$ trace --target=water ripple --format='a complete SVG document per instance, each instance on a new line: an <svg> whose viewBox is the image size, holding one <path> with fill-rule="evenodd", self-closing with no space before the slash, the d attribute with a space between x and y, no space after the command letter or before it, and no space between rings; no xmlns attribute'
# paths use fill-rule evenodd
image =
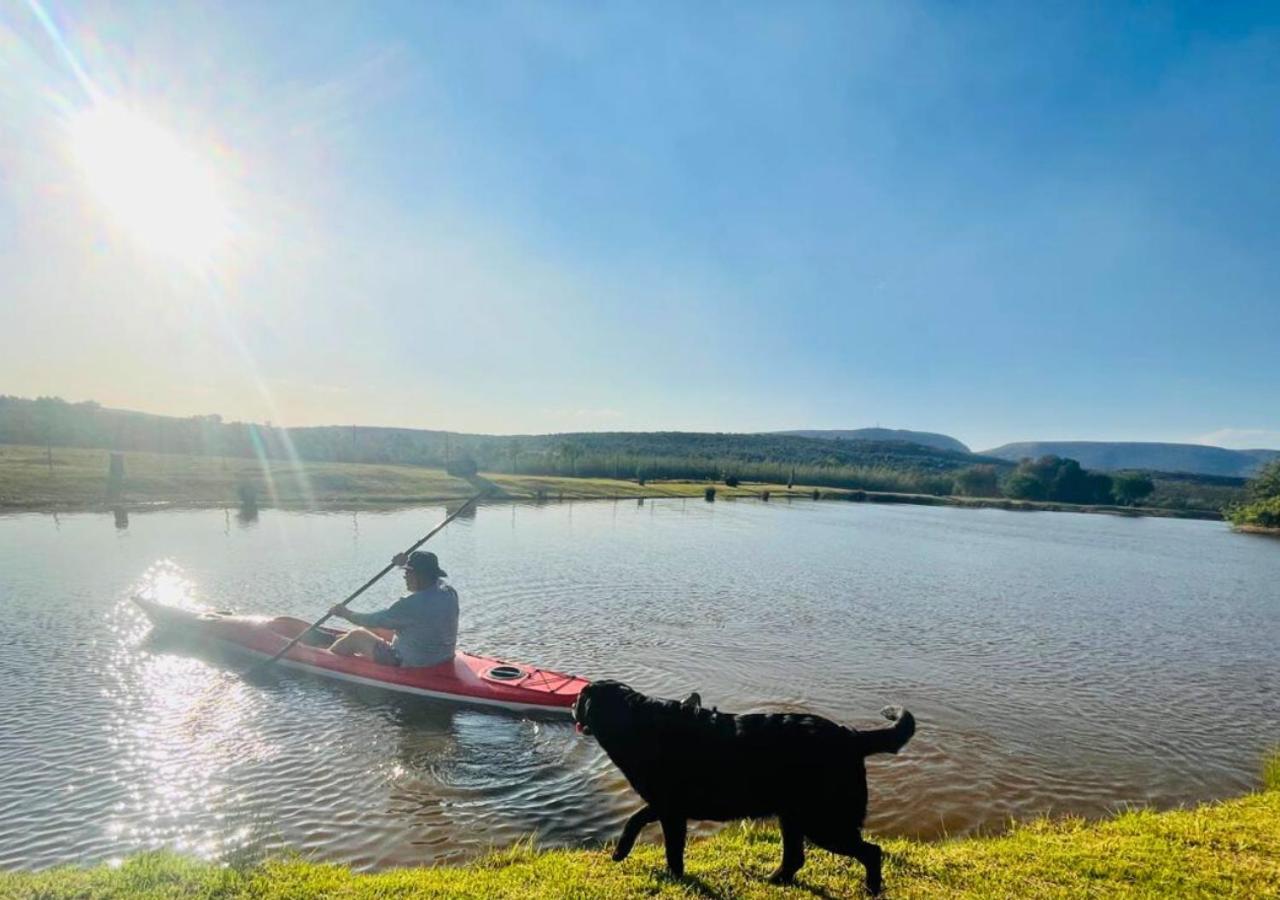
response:
<svg viewBox="0 0 1280 900"><path fill-rule="evenodd" d="M1170 806L1238 793L1255 785L1259 755L1280 738L1280 599L1280 555L1208 523L842 504L650 501L643 505L587 503L486 507L433 542L463 597L464 646L596 677L617 677L665 697L699 690L706 704L732 710L809 710L872 728L884 702L903 702L918 715L919 734L900 758L870 760L871 827L882 832L928 836L990 831L1038 814L1101 815L1131 805ZM461 860L530 836L545 843L581 845L611 838L638 801L598 747L563 722L527 720L273 672L243 678L244 660L157 638L126 598L144 584L174 603L311 617L359 583L443 511L417 509L354 514L263 513L257 527L229 529L221 512L174 511L131 516L129 541L118 541L111 516L0 516L0 584L9 650L0 660L0 868L109 860L143 848L166 847L216 860L286 848L362 868ZM395 597L389 584L370 593L366 610Z"/></svg>

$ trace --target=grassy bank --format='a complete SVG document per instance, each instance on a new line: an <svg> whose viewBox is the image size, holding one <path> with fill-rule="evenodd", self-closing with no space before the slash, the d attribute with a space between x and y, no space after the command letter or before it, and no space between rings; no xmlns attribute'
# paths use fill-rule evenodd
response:
<svg viewBox="0 0 1280 900"><path fill-rule="evenodd" d="M764 882L779 856L779 838L772 826L734 826L690 845L687 855L688 880L680 883L663 875L660 847L645 844L625 863L613 864L601 849L538 851L525 847L496 854L466 866L399 870L363 876L339 867L283 859L244 867L220 867L164 854L142 854L115 868L69 868L34 874L0 874L0 897L83 898L133 897L280 898L329 897L363 898L420 897L862 897L860 865L821 851L812 851L795 887L777 889ZM1280 896L1280 761L1270 763L1263 792L1186 811L1126 813L1097 824L1074 820L1025 824L1002 836L927 843L907 840L885 840L887 895L896 898L1267 897Z"/></svg>
<svg viewBox="0 0 1280 900"><path fill-rule="evenodd" d="M601 499L612 498L702 496L705 484L688 482L638 483L614 479L507 475L483 476L479 483L450 476L441 470L412 466L346 463L290 463L274 459L261 463L243 458L133 452L126 453L124 488L118 502L123 506L157 504L197 506L237 505L240 485L251 484L262 506L346 505L350 506L444 501L472 496L480 486L492 485L497 491L514 499ZM115 505L107 497L108 451L55 447L50 466L45 448L0 444L0 509L97 509ZM718 496L754 496L771 486L755 485L733 489L719 485Z"/></svg>
<svg viewBox="0 0 1280 900"><path fill-rule="evenodd" d="M475 481L450 476L441 470L421 467L356 463L294 463L272 460L262 463L246 458L127 452L123 490L118 500L107 499L108 451L57 447L49 455L45 448L0 444L0 510L93 510L118 505L128 508L160 504L182 506L236 506L241 485L251 484L261 505L350 507L446 501L470 496L481 486L493 487L497 495L515 499L602 499L702 497L709 482L682 480L647 481L643 486L633 480L484 473ZM1220 518L1212 511L1099 506L840 489L797 484L790 490L783 484L745 482L736 487L715 484L717 498L760 497L766 490L774 499L819 497L826 499L1043 511L1062 511L1203 518Z"/></svg>

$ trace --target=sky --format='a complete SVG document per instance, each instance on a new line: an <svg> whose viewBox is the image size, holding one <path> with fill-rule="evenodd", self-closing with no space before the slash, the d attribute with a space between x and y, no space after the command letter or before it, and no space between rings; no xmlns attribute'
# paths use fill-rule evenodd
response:
<svg viewBox="0 0 1280 900"><path fill-rule="evenodd" d="M883 425L946 432L980 450L1013 440L1166 440L1280 448L1280 6L1273 3L535 3L154 3L0 0L0 393L97 401L106 406L297 425L361 423L496 433L646 429L736 431Z"/></svg>

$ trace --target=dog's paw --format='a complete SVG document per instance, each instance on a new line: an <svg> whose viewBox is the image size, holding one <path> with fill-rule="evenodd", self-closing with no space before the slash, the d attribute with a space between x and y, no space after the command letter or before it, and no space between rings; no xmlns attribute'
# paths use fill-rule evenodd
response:
<svg viewBox="0 0 1280 900"><path fill-rule="evenodd" d="M891 721L898 721L903 715L905 711L904 707L891 705L883 707L880 712L883 717Z"/></svg>
<svg viewBox="0 0 1280 900"><path fill-rule="evenodd" d="M614 850L611 856L612 861L616 863L622 862L628 857L628 851L619 848Z"/></svg>
<svg viewBox="0 0 1280 900"><path fill-rule="evenodd" d="M767 878L768 882L777 885L785 885L793 883L794 879L794 872L789 872L782 868L778 868Z"/></svg>

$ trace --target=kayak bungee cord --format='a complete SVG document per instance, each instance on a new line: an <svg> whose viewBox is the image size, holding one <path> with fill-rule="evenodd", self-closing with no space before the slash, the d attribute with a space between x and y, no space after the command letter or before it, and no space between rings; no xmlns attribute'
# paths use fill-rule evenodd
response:
<svg viewBox="0 0 1280 900"><path fill-rule="evenodd" d="M332 607L326 614L290 639L286 645L271 657L252 666L245 674L253 674L272 665L308 635L325 623L333 614ZM483 491L473 496L424 536L403 552L406 556L421 546L479 500L486 493ZM341 602L339 606L345 608L351 602L397 566L394 561L387 565L370 579Z"/></svg>

